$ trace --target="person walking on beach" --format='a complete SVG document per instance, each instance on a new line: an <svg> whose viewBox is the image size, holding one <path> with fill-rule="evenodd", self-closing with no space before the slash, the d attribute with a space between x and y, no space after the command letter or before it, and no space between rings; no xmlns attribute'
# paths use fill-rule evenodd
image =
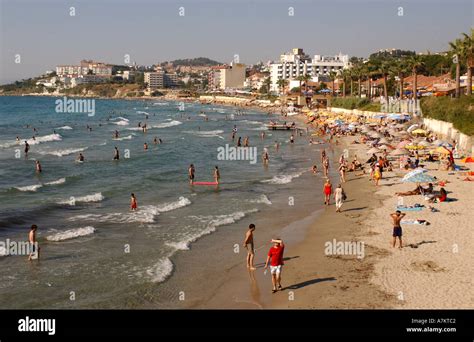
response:
<svg viewBox="0 0 474 342"><path fill-rule="evenodd" d="M134 193L132 193L131 196L131 202L130 207L131 205L131 211L136 211L137 209L137 201L136 197Z"/></svg>
<svg viewBox="0 0 474 342"><path fill-rule="evenodd" d="M377 164L374 167L373 177L375 182L375 186L379 187L379 182L382 177L381 167Z"/></svg>
<svg viewBox="0 0 474 342"><path fill-rule="evenodd" d="M190 164L189 168L188 169L188 176L190 184L192 185L194 181L195 175L195 169L193 164Z"/></svg>
<svg viewBox="0 0 474 342"><path fill-rule="evenodd" d="M36 237L37 225L33 224L31 227L28 237L28 240L30 244L31 248L31 252L29 255L28 260L30 261L34 259L39 259L40 255L39 253L40 251Z"/></svg>
<svg viewBox="0 0 474 342"><path fill-rule="evenodd" d="M220 176L220 172L217 165L216 167L215 165L214 173L213 175L215 183L219 184Z"/></svg>
<svg viewBox="0 0 474 342"><path fill-rule="evenodd" d="M341 208L346 196L341 184L339 184L335 190L334 193L335 202L336 206L336 212L341 212Z"/></svg>
<svg viewBox="0 0 474 342"><path fill-rule="evenodd" d="M396 240L398 237L399 241L399 248L402 248L402 233L401 222L402 218L407 214L403 213L402 213L398 210L394 213L390 214L391 217L393 221L393 241L392 246L395 247L396 245Z"/></svg>
<svg viewBox="0 0 474 342"><path fill-rule="evenodd" d="M114 147L114 156L113 160L119 160L119 151L117 147Z"/></svg>
<svg viewBox="0 0 474 342"><path fill-rule="evenodd" d="M332 190L332 185L329 179L330 178L326 178L326 179L325 183L323 187L323 192L325 196L325 205L329 205L330 203L330 197L333 191Z"/></svg>
<svg viewBox="0 0 474 342"><path fill-rule="evenodd" d="M325 177L328 177L329 169L329 161L328 157L325 157L323 161L324 173Z"/></svg>
<svg viewBox="0 0 474 342"><path fill-rule="evenodd" d="M345 177L346 167L345 163L341 163L343 164L340 164L339 169L340 177L340 181L341 183L345 183L346 182Z"/></svg>
<svg viewBox="0 0 474 342"><path fill-rule="evenodd" d="M254 256L255 252L254 243L254 239L253 234L255 230L255 226L254 224L250 224L246 233L243 245L247 250L248 251L247 256L247 268L249 268L249 270L255 270L254 263Z"/></svg>
<svg viewBox="0 0 474 342"><path fill-rule="evenodd" d="M321 163L324 163L324 161L326 158L326 153L324 148L321 152Z"/></svg>
<svg viewBox="0 0 474 342"><path fill-rule="evenodd" d="M281 281L281 275L283 263L283 256L285 245L281 239L277 238L278 239L272 239L271 242L273 245L270 249L268 253L265 265L265 270L267 269L270 261L270 269L272 277L272 286L273 284L272 293L279 291L277 290L282 290Z"/></svg>

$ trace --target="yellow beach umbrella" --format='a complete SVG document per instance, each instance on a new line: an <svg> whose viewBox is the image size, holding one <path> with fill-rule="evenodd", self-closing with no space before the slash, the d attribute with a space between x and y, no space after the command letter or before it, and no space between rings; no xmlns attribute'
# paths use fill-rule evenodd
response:
<svg viewBox="0 0 474 342"><path fill-rule="evenodd" d="M427 133L428 132L422 129L417 129L415 130L414 130L410 133L417 135L426 135Z"/></svg>

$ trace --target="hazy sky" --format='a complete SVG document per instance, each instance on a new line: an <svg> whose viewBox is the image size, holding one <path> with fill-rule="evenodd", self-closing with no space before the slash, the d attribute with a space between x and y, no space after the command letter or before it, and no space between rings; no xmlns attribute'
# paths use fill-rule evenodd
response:
<svg viewBox="0 0 474 342"><path fill-rule="evenodd" d="M0 84L37 75L47 70L53 70L57 64L76 64L84 58L124 65L124 55L129 54L132 61L147 65L171 59L205 56L222 62L230 62L235 54L240 55L240 61L247 64L278 59L280 54L294 47L302 47L309 55L342 53L363 57L382 48L397 48L420 51L442 51L448 49L448 43L474 26L474 0L301 0L223 0L219 1L197 0L78 0L0 0ZM22 63L15 63L15 57L19 53ZM70 6L75 7L75 16L70 15ZM184 16L179 16L179 7L184 7ZM289 6L294 8L294 16L289 16ZM403 6L403 16L398 16L398 9Z"/></svg>

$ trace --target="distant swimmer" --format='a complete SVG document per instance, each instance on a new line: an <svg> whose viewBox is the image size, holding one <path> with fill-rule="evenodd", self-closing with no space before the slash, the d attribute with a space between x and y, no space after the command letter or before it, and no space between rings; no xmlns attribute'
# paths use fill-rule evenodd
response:
<svg viewBox="0 0 474 342"><path fill-rule="evenodd" d="M235 124L232 130L232 140L235 140L235 136L237 132L237 128Z"/></svg>
<svg viewBox="0 0 474 342"><path fill-rule="evenodd" d="M214 181L217 183L219 183L220 179L220 172L217 165L216 167L215 165L214 173L213 178L214 176Z"/></svg>
<svg viewBox="0 0 474 342"><path fill-rule="evenodd" d="M25 157L27 156L30 148L30 146L26 140L25 141L25 148L24 146Z"/></svg>
<svg viewBox="0 0 474 342"><path fill-rule="evenodd" d="M195 169L193 164L190 164L189 168L188 169L188 176L190 184L192 185L194 181L195 175Z"/></svg>
<svg viewBox="0 0 474 342"><path fill-rule="evenodd" d="M278 141L275 141L275 145L274 145L277 152L279 151L279 147L280 143L279 145Z"/></svg>
<svg viewBox="0 0 474 342"><path fill-rule="evenodd" d="M37 173L41 173L42 171L42 167L39 160L36 160L35 165L35 169Z"/></svg>
<svg viewBox="0 0 474 342"><path fill-rule="evenodd" d="M142 127L143 133L146 133L147 131L147 126L145 123Z"/></svg>
<svg viewBox="0 0 474 342"><path fill-rule="evenodd" d="M19 144L20 144L20 139L17 135L16 139L16 143Z"/></svg>
<svg viewBox="0 0 474 342"><path fill-rule="evenodd" d="M40 255L40 249L37 242L36 237L37 225L33 224L30 229L29 235L28 236L28 240L31 248L31 252L29 255L28 260L30 261L35 259L39 259Z"/></svg>
<svg viewBox="0 0 474 342"><path fill-rule="evenodd" d="M114 139L118 139L119 138L119 134L118 130L115 130L114 135Z"/></svg>
<svg viewBox="0 0 474 342"><path fill-rule="evenodd" d="M255 230L255 224L250 224L246 233L243 245L247 250L248 251L247 256L247 267L251 270L257 270L254 266L254 257L255 253L254 240L253 234Z"/></svg>
<svg viewBox="0 0 474 342"><path fill-rule="evenodd" d="M265 139L265 132L261 132L260 136L262 140Z"/></svg>
<svg viewBox="0 0 474 342"><path fill-rule="evenodd" d="M114 155L113 160L119 160L119 151L117 147L115 147L114 150Z"/></svg>
<svg viewBox="0 0 474 342"><path fill-rule="evenodd" d="M247 135L244 139L243 146L245 147L249 147L249 138Z"/></svg>
<svg viewBox="0 0 474 342"><path fill-rule="evenodd" d="M137 209L137 201L136 197L134 193L132 193L131 196L131 201L130 203L131 211L136 211Z"/></svg>
<svg viewBox="0 0 474 342"><path fill-rule="evenodd" d="M35 136L32 136L32 140L36 141L36 140Z"/></svg>
<svg viewBox="0 0 474 342"><path fill-rule="evenodd" d="M312 167L312 170L313 174L317 174L317 166L315 163Z"/></svg>
<svg viewBox="0 0 474 342"><path fill-rule="evenodd" d="M148 145L145 141L144 146L144 150L148 150Z"/></svg>
<svg viewBox="0 0 474 342"><path fill-rule="evenodd" d="M79 154L76 160L80 162L84 162L84 157L82 153L79 153Z"/></svg>
<svg viewBox="0 0 474 342"><path fill-rule="evenodd" d="M264 164L264 165L268 164L269 160L268 148L264 148L264 151L262 155L262 161Z"/></svg>
<svg viewBox="0 0 474 342"><path fill-rule="evenodd" d="M157 137L154 137L153 142L154 145L157 145L158 144L158 140Z"/></svg>
<svg viewBox="0 0 474 342"><path fill-rule="evenodd" d="M290 139L290 143L292 143L293 145L294 141L294 136L295 135L291 134Z"/></svg>

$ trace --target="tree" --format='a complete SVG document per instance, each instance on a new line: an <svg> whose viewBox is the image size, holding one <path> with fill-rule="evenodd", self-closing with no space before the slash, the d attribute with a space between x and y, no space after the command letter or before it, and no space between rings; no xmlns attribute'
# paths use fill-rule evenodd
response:
<svg viewBox="0 0 474 342"><path fill-rule="evenodd" d="M383 80L383 89L385 101L387 105L389 100L388 98L387 83L387 79L390 72L390 67L392 64L387 61L384 61L375 67L377 68L375 72L380 74L382 76Z"/></svg>
<svg viewBox="0 0 474 342"><path fill-rule="evenodd" d="M271 81L270 77L266 77L263 82L263 84L266 88L266 93L269 94L270 94L270 91Z"/></svg>
<svg viewBox="0 0 474 342"><path fill-rule="evenodd" d="M307 92L308 87L307 83L311 80L311 76L308 74L304 74L303 76L303 80L305 83L305 92Z"/></svg>
<svg viewBox="0 0 474 342"><path fill-rule="evenodd" d="M472 71L474 67L474 29L471 28L470 34L463 33L463 38L464 36L463 42L466 62L467 68L467 93L466 91L467 96L471 96L472 94Z"/></svg>
<svg viewBox="0 0 474 342"><path fill-rule="evenodd" d="M401 101L403 97L404 91L404 78L405 76L408 72L408 67L406 59L403 58L397 59L391 67L391 70L392 74L398 76L399 80L399 93L400 99L399 106L400 113L401 111Z"/></svg>
<svg viewBox="0 0 474 342"><path fill-rule="evenodd" d="M410 56L407 61L408 64L413 76L413 82L412 87L413 85L413 91L414 107L416 110L417 100L417 75L418 73L424 65L424 63L420 55L413 55L415 56Z"/></svg>
<svg viewBox="0 0 474 342"><path fill-rule="evenodd" d="M456 87L455 94L456 98L460 98L460 84L461 64L465 57L466 53L466 47L462 39L457 39L454 41L449 43L451 50L450 49L450 54L452 57L453 62L456 66Z"/></svg>
<svg viewBox="0 0 474 342"><path fill-rule="evenodd" d="M282 93L285 93L285 89L288 84L288 81L285 79L279 79L277 82L277 84L281 90Z"/></svg>
<svg viewBox="0 0 474 342"><path fill-rule="evenodd" d="M302 82L304 82L305 78L303 75L301 75L297 77L296 80L299 81L299 92L301 96L302 93Z"/></svg>
<svg viewBox="0 0 474 342"><path fill-rule="evenodd" d="M330 79L332 83L332 96L336 95L335 94L334 92L335 86L335 81L336 79L338 74L336 72L332 71L330 71L328 76L329 76Z"/></svg>

